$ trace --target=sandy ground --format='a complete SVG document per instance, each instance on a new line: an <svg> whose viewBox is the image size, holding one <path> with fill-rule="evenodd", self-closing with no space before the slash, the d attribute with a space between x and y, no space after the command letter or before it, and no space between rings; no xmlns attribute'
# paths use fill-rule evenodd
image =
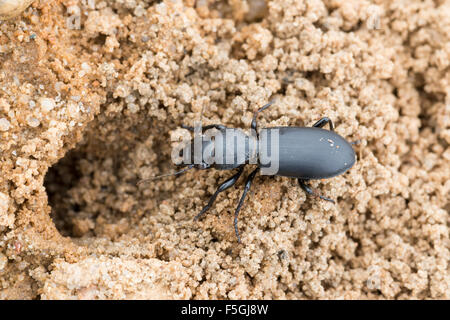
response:
<svg viewBox="0 0 450 320"><path fill-rule="evenodd" d="M450 169L450 1L270 0L221 0L153 1L149 0L36 1L20 15L0 24L0 299L229 299L450 299L449 247ZM260 116L260 126L290 125L309 126L325 115L334 120L337 132L351 141L362 140L356 147L357 163L346 175L311 183L319 192L336 200L336 205L306 196L294 179L257 176L240 216L241 245L236 242L232 223L234 210L242 191L242 183L220 195L207 216L199 222L192 221L219 184L232 174L228 171L191 171L177 178L172 177L137 186L139 180L175 170L170 161L171 148L184 130L178 126L199 120L203 108L203 124L220 123L235 127L249 128L253 111L275 97L278 102Z"/></svg>

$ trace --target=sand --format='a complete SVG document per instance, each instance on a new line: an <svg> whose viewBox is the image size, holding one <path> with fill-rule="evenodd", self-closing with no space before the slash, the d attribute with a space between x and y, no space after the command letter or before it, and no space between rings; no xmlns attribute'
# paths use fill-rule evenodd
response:
<svg viewBox="0 0 450 320"><path fill-rule="evenodd" d="M450 299L449 247L450 173L450 7L449 1L360 1L216 0L156 1L144 0L49 1L39 0L15 17L0 24L0 299ZM237 243L233 227L233 215L245 180L221 195L204 219L192 221L221 182L231 176L231 171L191 171L180 177L170 177L137 186L139 180L175 170L170 160L171 149L185 131L179 126L199 120L203 108L203 124L221 123L232 127L249 128L253 111L275 97L278 101L260 116L259 126L309 126L325 115L334 121L338 133L351 141L361 140L355 147L358 162L343 176L310 183L322 194L336 200L336 205L305 195L293 178L257 176L239 218L242 244Z"/></svg>

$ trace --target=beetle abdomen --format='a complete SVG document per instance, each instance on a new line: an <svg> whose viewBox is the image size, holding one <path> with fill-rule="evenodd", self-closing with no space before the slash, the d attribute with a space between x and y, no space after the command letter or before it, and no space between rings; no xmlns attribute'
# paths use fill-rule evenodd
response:
<svg viewBox="0 0 450 320"><path fill-rule="evenodd" d="M262 129L260 133L260 138L263 131L267 129L267 136L271 138L262 144L260 141L260 148L265 148L265 152L271 154L272 158L271 161L276 161L270 151L275 146L276 139L272 141L278 129L278 171L275 175L306 179L321 179L330 178L343 173L352 167L355 162L355 153L351 145L342 137L335 132L319 128L311 127L276 127Z"/></svg>

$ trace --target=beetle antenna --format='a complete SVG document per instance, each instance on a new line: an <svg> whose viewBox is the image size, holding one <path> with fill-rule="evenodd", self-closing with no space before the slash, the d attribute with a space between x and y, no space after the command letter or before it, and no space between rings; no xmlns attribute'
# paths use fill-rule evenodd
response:
<svg viewBox="0 0 450 320"><path fill-rule="evenodd" d="M137 184L138 185L154 180L164 177L173 176L179 175L186 172L194 167L194 164L190 164L185 168L179 171L173 173L165 174L157 176L152 177L147 179L140 180Z"/></svg>

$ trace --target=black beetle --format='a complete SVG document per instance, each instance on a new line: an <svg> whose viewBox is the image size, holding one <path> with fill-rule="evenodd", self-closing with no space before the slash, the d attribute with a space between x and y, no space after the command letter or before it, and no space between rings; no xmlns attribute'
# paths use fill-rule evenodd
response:
<svg viewBox="0 0 450 320"><path fill-rule="evenodd" d="M335 132L332 121L326 117L322 118L311 127L277 127L260 129L268 139L262 140L257 129L257 115L273 104L274 100L259 109L254 113L251 125L252 131L256 133L256 144L251 143L250 135L245 134L241 129L229 128L223 125L217 124L205 126L201 130L217 129L221 134L219 139L212 140L201 140L201 147L204 149L209 147L214 154L223 149L222 160L232 151L232 161L221 161L211 164L203 155L198 164L188 164L186 168L174 174L180 174L192 168L201 169L213 168L223 170L238 169L237 173L220 185L207 204L193 220L197 220L206 213L216 199L219 193L233 186L242 174L245 165L250 163L251 155L259 154L255 159L258 167L249 174L246 181L243 193L235 210L234 221L235 232L239 243L241 242L237 225L239 212L256 174L261 170L267 169L270 164L261 163L261 152L268 154L278 150L278 171L264 174L297 178L301 187L306 193L334 203L333 200L318 194L306 184L310 179L326 179L342 174L352 167L355 162L355 153L350 143ZM236 152L236 137L241 139L237 147L241 147L241 160L237 160L240 152ZM183 125L182 127L195 133L195 128ZM225 134L227 130L232 132L231 139ZM328 123L331 130L321 129ZM279 137L275 140L275 133ZM194 146L194 139L190 144Z"/></svg>

